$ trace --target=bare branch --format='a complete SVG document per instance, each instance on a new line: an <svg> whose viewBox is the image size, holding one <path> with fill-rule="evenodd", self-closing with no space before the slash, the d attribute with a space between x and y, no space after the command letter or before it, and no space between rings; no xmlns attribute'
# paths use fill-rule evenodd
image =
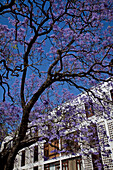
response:
<svg viewBox="0 0 113 170"><path fill-rule="evenodd" d="M12 7L15 3L15 0L10 0L12 1L8 4L3 5L1 3L0 6L1 4L0 11L1 12L5 10L5 9L12 8Z"/></svg>

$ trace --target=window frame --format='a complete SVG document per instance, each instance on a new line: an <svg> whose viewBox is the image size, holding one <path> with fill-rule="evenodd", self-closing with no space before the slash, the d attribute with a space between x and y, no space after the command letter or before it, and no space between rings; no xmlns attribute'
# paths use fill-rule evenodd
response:
<svg viewBox="0 0 113 170"><path fill-rule="evenodd" d="M88 118L93 116L94 115L95 115L93 107L93 103L91 102L87 102L89 103L85 103L85 109L86 117Z"/></svg>
<svg viewBox="0 0 113 170"><path fill-rule="evenodd" d="M44 161L48 160L48 159L52 159L55 158L59 156L59 153L57 153L57 150L59 150L57 148L59 148L59 140L58 139L55 139L55 140L51 141L51 144L47 143L44 144ZM50 145L52 144L53 146ZM55 152L54 150L56 150ZM54 152L52 152L53 150ZM55 146L55 147L54 147ZM52 153L51 153L52 152Z"/></svg>
<svg viewBox="0 0 113 170"><path fill-rule="evenodd" d="M63 160L62 161L62 170L69 170L69 167L70 161L74 161L76 166L75 165L76 169L77 170L78 170L78 166L79 164L79 169L81 170L82 168L81 169L82 165L82 158L80 157L76 157L74 158Z"/></svg>
<svg viewBox="0 0 113 170"><path fill-rule="evenodd" d="M55 168L55 170L60 170L60 161L57 161L57 162L46 164L44 166L44 170L50 170L50 166L53 165Z"/></svg>
<svg viewBox="0 0 113 170"><path fill-rule="evenodd" d="M69 160L63 160L62 163L62 170L69 170L68 161Z"/></svg>
<svg viewBox="0 0 113 170"><path fill-rule="evenodd" d="M112 102L113 102L113 89L111 89L110 92L110 94Z"/></svg>
<svg viewBox="0 0 113 170"><path fill-rule="evenodd" d="M60 141L61 143L61 150L66 149L66 151L65 151L60 154L65 155L67 154L68 156L68 154L73 152L73 151L77 153L80 149L80 146L78 141L75 141L76 137L75 137L79 132L80 131L76 131L69 133L66 135L67 137L71 135L72 135L72 139L70 136L71 140L70 139L66 139L62 137ZM66 143L67 146L65 146ZM66 152L67 151L69 152Z"/></svg>
<svg viewBox="0 0 113 170"><path fill-rule="evenodd" d="M33 167L33 170L38 170L38 166L34 166L36 167Z"/></svg>
<svg viewBox="0 0 113 170"><path fill-rule="evenodd" d="M38 162L38 145L35 145L34 148L34 162Z"/></svg>
<svg viewBox="0 0 113 170"><path fill-rule="evenodd" d="M21 167L24 166L25 166L25 150L22 151L21 160Z"/></svg>
<svg viewBox="0 0 113 170"><path fill-rule="evenodd" d="M90 138L90 147L93 148L97 145L99 144L99 140L98 133L97 124L95 123L91 123L88 127L88 129L89 133L93 133L93 138L91 135Z"/></svg>
<svg viewBox="0 0 113 170"><path fill-rule="evenodd" d="M92 160L93 168L94 170L98 170L97 164L96 165L95 160L97 162L97 159L99 159L99 164L100 162L102 166L102 170L103 170L103 167L101 154L100 151L97 155L93 153L92 154Z"/></svg>

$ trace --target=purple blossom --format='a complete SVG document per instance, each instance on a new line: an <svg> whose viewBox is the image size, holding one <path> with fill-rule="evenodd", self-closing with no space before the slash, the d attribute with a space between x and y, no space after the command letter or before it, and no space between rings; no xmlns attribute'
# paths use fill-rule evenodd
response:
<svg viewBox="0 0 113 170"><path fill-rule="evenodd" d="M44 100L43 103L44 105L48 105L49 104L47 100Z"/></svg>

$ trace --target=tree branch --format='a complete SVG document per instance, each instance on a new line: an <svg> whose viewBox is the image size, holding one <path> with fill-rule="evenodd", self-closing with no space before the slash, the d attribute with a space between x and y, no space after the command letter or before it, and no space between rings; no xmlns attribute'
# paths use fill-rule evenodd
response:
<svg viewBox="0 0 113 170"><path fill-rule="evenodd" d="M8 4L2 5L1 3L0 12L1 12L6 9L11 8L13 8L11 7L15 4L15 0L10 0L12 1Z"/></svg>

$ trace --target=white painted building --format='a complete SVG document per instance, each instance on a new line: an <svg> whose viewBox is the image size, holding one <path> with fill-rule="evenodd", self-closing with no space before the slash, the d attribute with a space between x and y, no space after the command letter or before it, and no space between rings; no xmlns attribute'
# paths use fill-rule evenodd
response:
<svg viewBox="0 0 113 170"><path fill-rule="evenodd" d="M86 92L79 95L78 95L76 99L72 101L69 101L69 104L74 105L78 107L78 110L82 110L81 109L85 110L84 114L82 116L84 121L80 122L80 127L83 127L85 124L91 131L91 126L93 126L93 128L96 123L96 129L97 131L95 132L99 139L100 153L96 156L95 151L90 154L87 155L81 154L83 149L87 152L86 149L90 150L91 146L91 145L94 141L95 140L91 139L92 143L87 144L89 143L87 141L82 143L79 141L75 144L74 140L75 138L70 141L72 145L76 148L76 155L69 154L63 153L61 151L61 153L53 151L56 147L52 147L55 146L60 149L59 150L63 148L64 146L63 147L64 140L61 139L52 141L52 146L50 144L42 142L38 142L32 145L28 148L27 147L21 150L16 157L14 168L14 170L98 170L97 166L95 162L99 156L102 160L101 162L103 166L100 170L102 169L109 170L113 170L113 161L112 163L113 157L113 82L109 81L111 82L106 82L102 84L100 84L96 87L91 89L91 91L86 94ZM93 111L93 107L91 102L88 106L88 101L91 97L94 104L95 101L98 105L98 102L97 97L102 98L102 105L103 103L107 111L101 111L95 108ZM109 153L108 155L104 155L104 148ZM105 147L103 147L103 143L107 143ZM109 118L106 113L108 110L109 114ZM63 107L64 109L67 104L64 104ZM95 99L93 95L97 95ZM73 134L75 135L76 131L75 133L73 129ZM68 149L70 149L70 146L68 146ZM71 132L67 131L72 134L72 130ZM88 96L86 100L86 98L87 94ZM4 144L3 142L2 146L2 148ZM109 113L109 109L110 107L110 111ZM92 125L90 124L93 123Z"/></svg>

